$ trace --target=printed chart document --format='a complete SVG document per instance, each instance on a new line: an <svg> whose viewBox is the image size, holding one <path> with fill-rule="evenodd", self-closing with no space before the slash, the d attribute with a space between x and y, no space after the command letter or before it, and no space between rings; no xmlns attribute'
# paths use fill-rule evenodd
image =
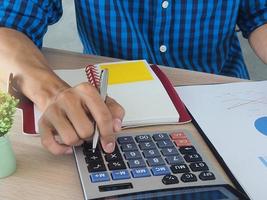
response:
<svg viewBox="0 0 267 200"><path fill-rule="evenodd" d="M248 82L224 84L217 85L187 86L179 87L175 88L188 109L191 113L205 134L209 139L225 162L235 177L252 200L260 200L267 199L267 110L267 81L261 81L259 82Z"/></svg>

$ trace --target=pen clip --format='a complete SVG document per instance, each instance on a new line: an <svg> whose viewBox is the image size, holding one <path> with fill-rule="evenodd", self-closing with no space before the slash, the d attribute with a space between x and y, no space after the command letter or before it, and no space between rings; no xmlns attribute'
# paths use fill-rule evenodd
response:
<svg viewBox="0 0 267 200"><path fill-rule="evenodd" d="M108 69L103 69L102 71L101 69L100 80L100 85L99 90L101 98L105 101L106 100L108 85L108 79L109 73Z"/></svg>

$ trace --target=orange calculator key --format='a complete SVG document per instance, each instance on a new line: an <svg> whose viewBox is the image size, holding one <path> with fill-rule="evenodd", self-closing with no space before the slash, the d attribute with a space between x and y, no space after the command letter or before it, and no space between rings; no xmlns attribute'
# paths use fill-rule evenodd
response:
<svg viewBox="0 0 267 200"><path fill-rule="evenodd" d="M184 132L175 132L171 134L171 138L174 140L181 139L187 139L187 138Z"/></svg>
<svg viewBox="0 0 267 200"><path fill-rule="evenodd" d="M192 146L191 142L186 138L182 139L180 139L174 140L175 143L177 147Z"/></svg>

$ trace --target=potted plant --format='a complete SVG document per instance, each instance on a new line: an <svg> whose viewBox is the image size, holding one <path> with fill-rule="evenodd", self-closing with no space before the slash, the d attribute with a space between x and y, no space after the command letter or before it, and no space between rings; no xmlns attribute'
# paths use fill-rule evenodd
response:
<svg viewBox="0 0 267 200"><path fill-rule="evenodd" d="M16 168L16 161L14 153L12 149L11 144L7 135L7 134L12 126L13 122L14 114L16 110L16 107L18 103L18 100L6 93L0 91L0 178L3 178L8 176L15 172Z"/></svg>

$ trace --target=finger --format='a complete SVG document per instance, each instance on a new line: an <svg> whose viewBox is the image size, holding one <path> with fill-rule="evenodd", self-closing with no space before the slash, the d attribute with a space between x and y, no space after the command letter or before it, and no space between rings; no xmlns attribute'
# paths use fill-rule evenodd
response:
<svg viewBox="0 0 267 200"><path fill-rule="evenodd" d="M45 121L45 120L41 118L39 121L39 128L41 136L41 142L44 147L49 151L55 155L66 154L70 153L72 152L72 148L67 146L68 145L60 144L56 141L53 133L53 129L52 129L50 124Z"/></svg>
<svg viewBox="0 0 267 200"><path fill-rule="evenodd" d="M65 109L65 114L66 112L67 117L70 121L74 128L80 139L85 140L91 138L94 131L94 126L92 122L86 113L86 111L81 104L81 102L76 100L77 101L67 101L64 106L69 109Z"/></svg>
<svg viewBox="0 0 267 200"><path fill-rule="evenodd" d="M95 120L99 129L101 142L104 150L108 153L110 153L114 151L115 145L115 134L114 136L112 117L111 113L107 106L102 99L96 89L88 84L83 84L79 85L79 87L83 97L85 106L86 106Z"/></svg>
<svg viewBox="0 0 267 200"><path fill-rule="evenodd" d="M122 122L123 118L125 114L124 108L118 103L113 99L109 97L108 98L107 96L106 103L108 107L111 112L113 120L113 127L115 132L119 132L121 130Z"/></svg>
<svg viewBox="0 0 267 200"><path fill-rule="evenodd" d="M80 142L80 138L78 136L71 123L64 112L59 108L49 108L46 112L47 120L48 118L52 126L61 138L64 144L70 146L72 146Z"/></svg>

